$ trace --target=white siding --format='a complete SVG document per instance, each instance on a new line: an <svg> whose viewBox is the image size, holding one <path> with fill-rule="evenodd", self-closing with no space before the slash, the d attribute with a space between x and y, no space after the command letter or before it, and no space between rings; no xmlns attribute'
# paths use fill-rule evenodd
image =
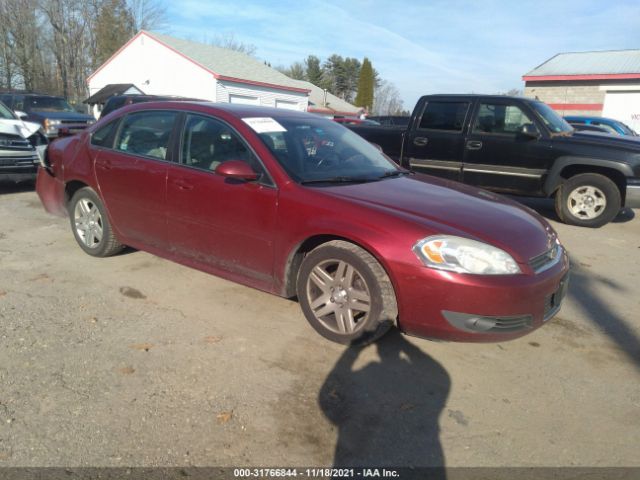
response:
<svg viewBox="0 0 640 480"><path fill-rule="evenodd" d="M306 93L291 92L268 87L257 86L220 80L217 82L216 101L224 103L230 103L230 96L249 97L258 97L260 102L259 105L272 107L276 107L276 102L287 102L292 105L290 107L300 111L306 111L308 104L308 97Z"/></svg>
<svg viewBox="0 0 640 480"><path fill-rule="evenodd" d="M127 83L133 83L147 94L170 95L177 95L215 101L216 97L216 81L212 74L203 69L181 55L171 50L146 35L142 34L136 38L113 58L89 80L89 92L93 94L108 84Z"/></svg>
<svg viewBox="0 0 640 480"><path fill-rule="evenodd" d="M216 80L214 75L180 54L174 51L143 33L137 37L92 76L89 80L89 92L93 94L108 84L131 83L135 85L147 94L176 95L226 103L230 103L230 96L258 98L257 105L275 107L277 103L287 104L288 108L306 112L308 105L308 93L298 92L226 81Z"/></svg>
<svg viewBox="0 0 640 480"><path fill-rule="evenodd" d="M606 92L603 110L603 116L612 118L620 121L624 123L636 132L640 132L640 91L630 92L619 91L615 92Z"/></svg>
<svg viewBox="0 0 640 480"><path fill-rule="evenodd" d="M260 105L260 98L253 96L248 96L232 94L229 97L229 103L239 104L252 105Z"/></svg>
<svg viewBox="0 0 640 480"><path fill-rule="evenodd" d="M283 100L276 99L275 103L275 107L278 108L294 110L298 110L298 105L297 103Z"/></svg>

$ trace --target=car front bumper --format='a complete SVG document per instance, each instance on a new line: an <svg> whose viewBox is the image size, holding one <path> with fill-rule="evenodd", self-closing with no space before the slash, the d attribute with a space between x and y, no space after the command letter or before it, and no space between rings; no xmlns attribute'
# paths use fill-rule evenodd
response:
<svg viewBox="0 0 640 480"><path fill-rule="evenodd" d="M5 180L16 181L35 180L39 161L38 155L32 150L26 151L8 151L0 150L0 179Z"/></svg>
<svg viewBox="0 0 640 480"><path fill-rule="evenodd" d="M563 249L562 259L551 268L541 273L498 276L460 274L435 270L425 267L404 264L395 276L397 281L396 292L399 302L399 327L404 333L425 338L469 342L498 342L521 337L542 326L558 313L563 298L567 290L569 278L569 259Z"/></svg>

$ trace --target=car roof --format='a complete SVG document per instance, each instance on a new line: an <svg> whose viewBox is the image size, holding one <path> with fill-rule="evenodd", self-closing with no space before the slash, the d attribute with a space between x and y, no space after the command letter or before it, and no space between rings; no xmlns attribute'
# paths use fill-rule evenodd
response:
<svg viewBox="0 0 640 480"><path fill-rule="evenodd" d="M323 118L310 113L272 107L245 105L200 101L180 101L172 100L170 101L156 101L136 103L114 111L113 113L120 112L123 114L127 112L150 110L156 110L160 108L180 109L184 110L191 106L197 107L193 111L203 111L202 107L213 112L224 112L238 118L250 117L297 118L306 118L310 115L314 118Z"/></svg>
<svg viewBox="0 0 640 480"><path fill-rule="evenodd" d="M587 120L595 120L613 123L622 123L617 120L606 117L596 116L577 116L570 115L563 117L566 119Z"/></svg>
<svg viewBox="0 0 640 480"><path fill-rule="evenodd" d="M449 98L462 99L475 99L498 100L515 100L534 103L535 102L540 102L540 100L535 99L526 97L518 96L499 95L483 94L432 94L430 95L425 95L425 97Z"/></svg>

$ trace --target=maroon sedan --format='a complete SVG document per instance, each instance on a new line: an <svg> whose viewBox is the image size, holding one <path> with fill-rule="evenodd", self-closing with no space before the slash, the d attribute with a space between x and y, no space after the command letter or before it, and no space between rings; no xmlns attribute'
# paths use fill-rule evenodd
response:
<svg viewBox="0 0 640 480"><path fill-rule="evenodd" d="M72 232L84 252L100 258L118 253L125 244L280 296L297 297L308 322L324 337L340 343L367 343L379 337L395 324L406 334L459 341L500 341L522 336L541 326L558 312L566 287L569 261L554 231L540 216L520 205L486 191L402 170L372 145L339 124L306 113L225 104L158 102L130 106L114 112L81 134L56 141L49 147L46 166L38 171L37 191L47 211L69 216Z"/></svg>

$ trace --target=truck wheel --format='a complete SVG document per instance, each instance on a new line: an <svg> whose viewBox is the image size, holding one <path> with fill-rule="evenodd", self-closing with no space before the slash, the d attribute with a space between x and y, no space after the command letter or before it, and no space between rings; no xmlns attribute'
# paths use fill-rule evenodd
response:
<svg viewBox="0 0 640 480"><path fill-rule="evenodd" d="M604 175L589 173L575 175L562 184L556 193L555 200L556 213L563 222L572 225L596 228L603 226L615 218L621 209L621 195L619 189L613 181Z"/></svg>
<svg viewBox="0 0 640 480"><path fill-rule="evenodd" d="M72 231L77 242L82 249L90 255L98 257L108 257L121 251L123 247L116 238L112 230L103 205L97 194L90 187L83 187L76 192L69 203L69 214Z"/></svg>
<svg viewBox="0 0 640 480"><path fill-rule="evenodd" d="M314 329L324 337L338 343L354 345L363 345L373 342L385 334L395 323L398 312L395 294L391 283L385 271L372 255L354 244L344 241L332 241L321 245L309 253L302 262L297 281L297 294L304 315Z"/></svg>

